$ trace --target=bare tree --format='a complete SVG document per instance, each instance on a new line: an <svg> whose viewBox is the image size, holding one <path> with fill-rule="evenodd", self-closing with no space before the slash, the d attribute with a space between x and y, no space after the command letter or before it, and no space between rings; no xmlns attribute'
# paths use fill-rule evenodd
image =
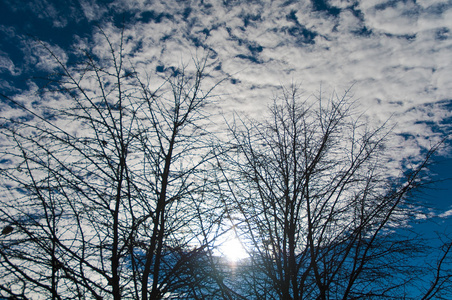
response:
<svg viewBox="0 0 452 300"><path fill-rule="evenodd" d="M426 269L410 262L414 254L428 254L428 248L414 235L402 236L400 228L418 210L408 195L422 184L422 172L435 149L402 176L393 175L386 143L389 132L385 127L369 129L364 119L354 113L353 103L347 95L324 101L321 94L315 102L299 101L297 88L286 90L271 108L271 119L267 122L244 122L231 128L232 140L222 144L208 131L209 119L205 107L210 102L212 87L204 89L203 85L208 67L208 59L194 60L194 70L187 67L174 69L163 78L143 77L128 60L122 33L116 45L100 30L110 51L107 59L85 50L83 63L68 66L42 42L59 66L40 95L39 103L29 103L1 95L22 116L2 117L0 131L1 154L0 243L0 297L15 299L33 299L39 296L54 299L154 299L167 298L190 299L364 299L408 297L411 288L420 282L418 298L447 297L451 292L450 239L444 238L442 252ZM218 243L230 230L240 237L251 257L245 262L232 266L214 251Z"/></svg>
<svg viewBox="0 0 452 300"><path fill-rule="evenodd" d="M33 107L2 95L11 105L26 112L26 118L3 118L1 126L2 194L0 212L0 222L4 227L0 243L0 270L3 279L0 284L0 296L12 298L31 299L38 295L54 299L157 299L176 295L188 289L197 280L190 267L206 246L200 243L200 216L195 208L202 200L202 188L205 183L202 167L213 158L204 107L209 101L211 88L205 90L202 86L208 59L194 60L195 70L191 71L184 67L176 70L153 88L149 77L145 79L127 61L122 34L118 45L114 45L105 34L111 57L105 61L86 51L84 63L70 67L47 49L59 66L58 73L54 74L38 106Z"/></svg>
<svg viewBox="0 0 452 300"><path fill-rule="evenodd" d="M354 104L347 92L341 97L336 95L326 101L321 95L314 101L300 101L298 88L283 89L283 97L276 100L270 110L271 116L268 122L244 121L231 127L232 139L229 154L220 165L224 178L220 190L227 196L243 241L250 251L250 267L241 279L252 293L249 298L266 299L345 299L409 298L415 286L428 271L419 267L418 255L427 254L428 247L412 234L402 235L400 227L416 212L416 206L408 195L422 183L422 173L435 148L428 152L425 159L399 177L390 168L391 157L386 143L390 131L384 126L371 130L362 117L355 113ZM434 277L440 279L441 284L433 282L431 289L425 286L424 293L428 296L441 285L450 285L450 273L443 273L444 269L438 264L432 269L443 275ZM447 243L441 260L449 258L450 247Z"/></svg>

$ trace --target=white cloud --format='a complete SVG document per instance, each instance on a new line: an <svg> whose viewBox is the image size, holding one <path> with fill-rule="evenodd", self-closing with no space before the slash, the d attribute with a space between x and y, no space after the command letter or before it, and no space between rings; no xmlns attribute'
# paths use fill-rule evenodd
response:
<svg viewBox="0 0 452 300"><path fill-rule="evenodd" d="M235 1L234 5L226 6L219 1L204 1L204 5L194 1L132 1L118 0L111 5L119 14L127 11L134 16L135 24L126 24L124 49L131 53L130 60L138 69L153 74L158 66L164 68L175 67L191 61L192 57L204 52L203 47L211 51L221 65L221 69L216 71L215 79L232 78L217 88L216 93L222 95L221 108L228 112L236 110L257 116L272 100L274 93L281 84L301 83L307 96L318 91L320 86L329 93L333 90L340 92L354 84L353 93L372 120L384 121L391 116L397 124L396 130L411 134L417 141L406 141L405 155L416 155L421 145L426 145L434 134L425 121L437 123L451 114L441 105L433 105L439 101L450 99L452 92L452 63L450 59L452 46L452 5L446 1L404 1L384 4L380 1L362 1L352 9L351 1L330 1L331 5L342 9L337 17L312 11L309 3L278 1ZM98 19L106 13L105 9L94 2L82 1L83 11L88 20ZM84 45L101 57L109 57L110 53L103 37L97 31L92 45ZM119 43L120 30L107 22L103 25L103 29L115 46ZM55 67L49 58L35 51L34 59L38 67L49 70ZM156 19L142 20L143 12L151 12ZM66 57L62 49L54 48L58 55ZM9 70L12 66L5 60L1 63ZM76 42L78 46L88 43L79 38Z"/></svg>
<svg viewBox="0 0 452 300"><path fill-rule="evenodd" d="M66 53L61 47L44 42L33 42L29 40L23 40L26 44L23 48L26 55L25 58L32 67L41 70L52 72L60 66L55 57L62 63L65 64L68 58Z"/></svg>
<svg viewBox="0 0 452 300"><path fill-rule="evenodd" d="M100 20L103 15L108 11L106 5L98 5L95 1L89 0L80 0L79 2L83 12L84 16L90 21Z"/></svg>
<svg viewBox="0 0 452 300"><path fill-rule="evenodd" d="M21 72L20 69L16 68L13 62L8 56L6 53L0 51L0 73L7 71L8 72L12 75L15 76L20 75Z"/></svg>
<svg viewBox="0 0 452 300"><path fill-rule="evenodd" d="M320 85L341 90L355 83L354 93L365 108L370 108L371 113L380 114L377 119L384 120L394 113L404 129L419 120L433 119L442 114L440 107L430 107L415 114L405 114L408 109L447 98L452 94L450 52L447 27L452 29L447 18L448 10L440 14L440 18L432 18L428 8L436 4L432 2L419 5L409 1L375 8L381 1L361 3L358 7L362 11L363 20L348 8L350 3L337 1L333 4L344 9L338 18L329 18L322 14L312 13L306 5L294 3L284 7L283 1L248 4L242 6L226 7L215 1L210 8L191 6L190 25L179 16L184 7L174 8L175 2L166 1L166 11L174 13L172 18L159 23L137 24L136 38L145 41L142 52L136 55L144 60L152 58L169 65L178 65L184 53L196 53L196 48L187 37L196 37L217 53L225 75L230 75L239 81L234 85L223 84L224 93L237 101L229 101L230 109L247 110L247 103L263 103L271 101L273 91L280 85L296 81L302 83L309 93L317 91ZM301 44L298 36L290 33L287 29L297 25L295 21L287 16L293 12L301 26L318 34L314 44ZM248 26L244 26L244 12L251 12L255 15ZM354 34L364 26L374 33L369 36ZM435 32L442 27L444 40L435 40ZM162 11L162 7L153 2L152 9ZM262 48L253 54L250 49L254 46ZM413 126L413 130L425 132L424 128ZM402 101L403 105L394 106L389 104ZM162 41L162 36L170 36L166 41ZM147 37L148 32L153 34Z"/></svg>
<svg viewBox="0 0 452 300"><path fill-rule="evenodd" d="M438 217L443 218L447 218L451 216L452 216L452 209L450 209L438 215Z"/></svg>

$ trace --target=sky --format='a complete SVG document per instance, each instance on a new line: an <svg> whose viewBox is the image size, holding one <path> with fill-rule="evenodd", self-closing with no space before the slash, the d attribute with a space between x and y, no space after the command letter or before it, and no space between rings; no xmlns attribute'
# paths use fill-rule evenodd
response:
<svg viewBox="0 0 452 300"><path fill-rule="evenodd" d="M125 46L131 63L140 71L163 75L200 57L207 56L216 63L208 80L215 81L225 79L215 90L218 100L217 109L226 115L236 112L254 117L261 116L281 87L296 83L303 91L303 97L314 99L321 90L327 98L335 92L340 96L348 89L370 123L379 124L388 120L397 135L393 139L396 158L416 158L426 149L445 137L450 136L452 121L452 1L434 0L345 1L339 0L286 1L204 0L191 1L71 0L67 1L35 0L0 0L0 93L26 101L32 101L34 93L42 83L38 78L53 71L55 63L41 47L37 46L36 38L44 43L65 62L72 63L76 49L90 49L100 56L107 55L108 51L98 27L116 44L120 33L124 27ZM452 181L441 181L420 196L430 204L438 226L452 227ZM436 158L437 164L433 166L434 179L452 178L452 147L449 139ZM0 113L7 114L9 108L2 103Z"/></svg>

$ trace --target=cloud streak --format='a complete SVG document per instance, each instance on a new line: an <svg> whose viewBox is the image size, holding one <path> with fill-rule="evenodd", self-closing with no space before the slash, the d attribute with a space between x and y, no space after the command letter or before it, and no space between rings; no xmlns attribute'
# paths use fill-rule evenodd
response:
<svg viewBox="0 0 452 300"><path fill-rule="evenodd" d="M169 1L134 2L117 0L108 5L93 1L83 1L71 4L71 10L65 15L52 3L40 2L48 7L46 16L56 28L81 19L82 14L90 24L99 24L112 41L118 43L121 29L117 28L124 24L125 48L130 54L130 60L139 70L160 74L170 71L195 57L209 53L218 63L212 78L229 78L216 91L221 96L220 107L227 114L233 111L244 112L253 116L260 116L281 84L300 83L308 96L317 93L320 88L329 94L334 90L340 93L351 86L355 98L371 119L381 123L392 116L396 132L403 133L400 141L409 145L405 154L415 153L420 146L427 146L437 140L449 130L450 123L442 122L451 118L452 72L451 59L452 2L439 0L413 1L314 1L301 3L296 1ZM108 48L97 29L83 35L94 34L93 42L89 42L80 32L74 32L74 46L91 49L101 57L108 54ZM36 61L36 52L29 51L24 44L22 50L28 59L25 64L33 64L47 71L55 67L42 57ZM2 68L14 75L15 62L8 56L2 55ZM29 6L28 10L43 18L41 11ZM61 56L68 57L61 49L55 46Z"/></svg>

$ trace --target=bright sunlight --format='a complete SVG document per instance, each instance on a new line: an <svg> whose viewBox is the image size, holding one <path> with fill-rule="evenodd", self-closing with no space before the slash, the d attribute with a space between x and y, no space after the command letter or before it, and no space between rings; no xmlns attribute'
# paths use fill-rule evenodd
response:
<svg viewBox="0 0 452 300"><path fill-rule="evenodd" d="M231 238L226 241L221 245L220 252L225 256L227 260L232 262L236 262L249 256L242 244L238 238Z"/></svg>

